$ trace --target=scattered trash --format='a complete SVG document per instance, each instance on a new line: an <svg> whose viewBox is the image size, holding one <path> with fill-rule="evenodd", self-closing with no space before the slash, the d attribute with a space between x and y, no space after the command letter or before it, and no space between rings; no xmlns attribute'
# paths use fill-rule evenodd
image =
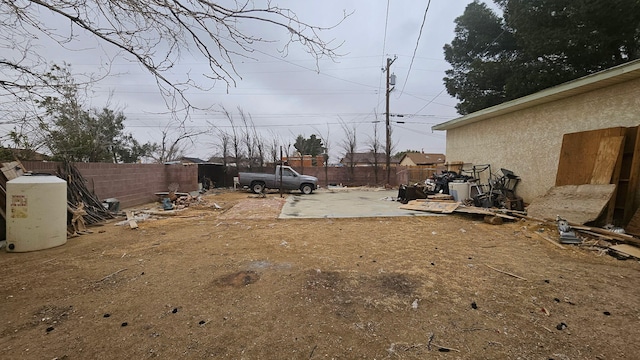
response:
<svg viewBox="0 0 640 360"><path fill-rule="evenodd" d="M106 313L102 316L105 318L109 318L111 315L108 313Z"/></svg>
<svg viewBox="0 0 640 360"><path fill-rule="evenodd" d="M546 316L550 316L550 313L546 308L542 307L541 310Z"/></svg>
<svg viewBox="0 0 640 360"><path fill-rule="evenodd" d="M125 327L129 325L128 324L127 322L123 322L121 325L121 327Z"/></svg>
<svg viewBox="0 0 640 360"><path fill-rule="evenodd" d="M171 312L174 314L178 312L178 308L174 308Z"/></svg>
<svg viewBox="0 0 640 360"><path fill-rule="evenodd" d="M471 303L471 306L473 310L478 309L477 303L475 301Z"/></svg>
<svg viewBox="0 0 640 360"><path fill-rule="evenodd" d="M162 201L162 208L165 210L170 210L174 209L174 206L170 198L163 198Z"/></svg>
<svg viewBox="0 0 640 360"><path fill-rule="evenodd" d="M569 326L566 323L562 322L556 326L556 329L561 331L567 328Z"/></svg>
<svg viewBox="0 0 640 360"><path fill-rule="evenodd" d="M575 233L572 229L567 220L564 219L557 215L556 220L558 228L560 235L560 243L565 244L578 244L582 241L577 237Z"/></svg>
<svg viewBox="0 0 640 360"><path fill-rule="evenodd" d="M202 320L197 324L202 325L206 324L206 321L204 320Z"/></svg>
<svg viewBox="0 0 640 360"><path fill-rule="evenodd" d="M418 299L415 299L412 304L412 307L414 310L418 308Z"/></svg>
<svg viewBox="0 0 640 360"><path fill-rule="evenodd" d="M50 332L54 330L54 327L48 327L46 330L46 332Z"/></svg>
<svg viewBox="0 0 640 360"><path fill-rule="evenodd" d="M604 311L603 314L607 316L610 316L612 314L608 311Z"/></svg>
<svg viewBox="0 0 640 360"><path fill-rule="evenodd" d="M602 228L604 229L617 234L625 234L625 232L624 228L618 227L611 224L607 224L609 225L606 225Z"/></svg>

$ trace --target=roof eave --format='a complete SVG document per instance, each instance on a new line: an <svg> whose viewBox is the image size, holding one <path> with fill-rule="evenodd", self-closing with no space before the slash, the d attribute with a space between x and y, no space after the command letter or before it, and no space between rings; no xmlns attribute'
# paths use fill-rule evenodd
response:
<svg viewBox="0 0 640 360"><path fill-rule="evenodd" d="M440 131L453 129L461 126L470 124L494 117L525 109L538 105L570 97L634 79L640 78L640 60L636 60L618 66L579 78L538 92L491 107L439 124L432 126L432 131Z"/></svg>

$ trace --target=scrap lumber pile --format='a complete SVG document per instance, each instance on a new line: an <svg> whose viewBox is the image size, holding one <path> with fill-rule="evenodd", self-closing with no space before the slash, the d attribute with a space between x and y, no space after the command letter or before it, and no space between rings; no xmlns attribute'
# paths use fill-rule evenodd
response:
<svg viewBox="0 0 640 360"><path fill-rule="evenodd" d="M453 200L445 200L437 199L438 195L432 196L430 195L428 199L413 200L399 207L401 209L419 211L438 213L446 214L457 213L471 214L496 217L509 220L516 220L517 218L508 214L508 213L515 212L505 209L499 210L501 209L484 208L472 206L468 206Z"/></svg>
<svg viewBox="0 0 640 360"><path fill-rule="evenodd" d="M566 218L581 239L583 245L640 259L640 240L632 235L640 236L640 211L636 196L640 190L640 127L618 127L613 128L564 134L555 184L544 196L534 200L527 210L528 217L540 221L549 221L558 216ZM596 224L600 226L590 226Z"/></svg>
<svg viewBox="0 0 640 360"><path fill-rule="evenodd" d="M6 183L24 174L24 170L20 162L15 161L13 162L2 163L0 169L0 215L4 219L6 219L5 208L6 210Z"/></svg>
<svg viewBox="0 0 640 360"><path fill-rule="evenodd" d="M115 217L108 209L106 209L98 197L86 187L86 179L81 175L79 171L72 163L64 162L57 169L58 176L67 181L67 198L68 206L72 209L78 208L79 204L84 204L84 213L82 216L86 224L95 224Z"/></svg>

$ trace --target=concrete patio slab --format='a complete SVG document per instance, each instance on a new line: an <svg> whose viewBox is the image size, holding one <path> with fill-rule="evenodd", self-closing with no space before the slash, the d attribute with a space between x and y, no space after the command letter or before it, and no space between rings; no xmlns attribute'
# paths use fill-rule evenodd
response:
<svg viewBox="0 0 640 360"><path fill-rule="evenodd" d="M409 216L442 216L438 214L399 209L401 203L394 200L397 195L397 190L371 189L355 189L341 188L329 190L321 189L309 195L290 194L285 203L280 214L279 218L283 219L294 218L342 218L365 217L386 217Z"/></svg>

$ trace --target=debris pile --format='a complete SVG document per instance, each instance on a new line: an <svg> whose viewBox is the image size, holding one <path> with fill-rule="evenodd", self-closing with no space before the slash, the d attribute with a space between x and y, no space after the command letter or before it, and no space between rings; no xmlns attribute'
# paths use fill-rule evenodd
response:
<svg viewBox="0 0 640 360"><path fill-rule="evenodd" d="M80 214L85 224L89 225L98 223L113 218L115 214L105 208L101 200L92 192L87 188L85 179L73 164L65 161L57 169L57 175L67 182L67 199L69 211L72 214L80 208L84 213Z"/></svg>

